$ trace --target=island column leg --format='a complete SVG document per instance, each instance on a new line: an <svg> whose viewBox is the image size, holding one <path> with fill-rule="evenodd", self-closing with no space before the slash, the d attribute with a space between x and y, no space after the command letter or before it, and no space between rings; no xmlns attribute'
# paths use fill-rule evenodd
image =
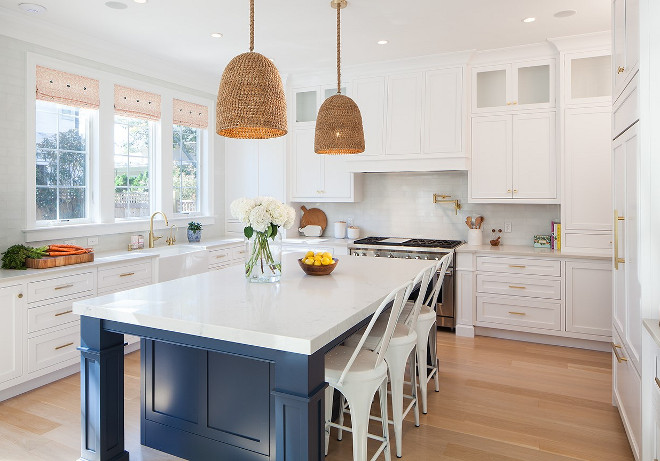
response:
<svg viewBox="0 0 660 461"><path fill-rule="evenodd" d="M113 333L103 330L101 319L81 316L81 454L80 461L129 461L129 454L124 448L124 339L122 334Z"/></svg>
<svg viewBox="0 0 660 461"><path fill-rule="evenodd" d="M285 353L275 363L275 388L272 392L275 401L276 461L292 461L299 460L320 461L324 460L324 392L327 385L325 381L324 353L320 351L310 356L301 354Z"/></svg>

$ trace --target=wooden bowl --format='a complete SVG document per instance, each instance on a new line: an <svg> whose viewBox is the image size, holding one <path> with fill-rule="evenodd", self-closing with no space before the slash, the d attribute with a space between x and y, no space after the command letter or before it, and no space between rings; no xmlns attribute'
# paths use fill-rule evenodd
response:
<svg viewBox="0 0 660 461"><path fill-rule="evenodd" d="M338 263L338 259L334 257L334 263L326 266L321 265L321 266L308 265L303 262L303 259L298 259L299 264L302 269L307 275L318 276L328 275L334 270Z"/></svg>

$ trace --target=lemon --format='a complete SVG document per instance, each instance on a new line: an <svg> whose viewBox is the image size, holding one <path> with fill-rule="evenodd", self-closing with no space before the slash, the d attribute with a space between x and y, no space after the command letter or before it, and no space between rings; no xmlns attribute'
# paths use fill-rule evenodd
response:
<svg viewBox="0 0 660 461"><path fill-rule="evenodd" d="M308 265L313 265L314 263L314 259L312 258L308 258L304 260L304 263Z"/></svg>
<svg viewBox="0 0 660 461"><path fill-rule="evenodd" d="M328 258L331 259L332 259L332 254L328 252L324 252L326 253L323 253L323 256Z"/></svg>
<svg viewBox="0 0 660 461"><path fill-rule="evenodd" d="M312 251L308 251L305 256L305 258L309 258L314 256L314 252Z"/></svg>
<svg viewBox="0 0 660 461"><path fill-rule="evenodd" d="M325 266L331 264L331 260L329 258L325 257L321 259L321 264Z"/></svg>
<svg viewBox="0 0 660 461"><path fill-rule="evenodd" d="M325 254L322 252L317 252L316 254L315 252L315 257L321 257Z"/></svg>
<svg viewBox="0 0 660 461"><path fill-rule="evenodd" d="M317 254L318 255L316 255L312 258L315 260L319 260L319 262L322 258L322 256Z"/></svg>
<svg viewBox="0 0 660 461"><path fill-rule="evenodd" d="M313 264L315 265L313 266L321 266L322 264L320 260L315 260Z"/></svg>

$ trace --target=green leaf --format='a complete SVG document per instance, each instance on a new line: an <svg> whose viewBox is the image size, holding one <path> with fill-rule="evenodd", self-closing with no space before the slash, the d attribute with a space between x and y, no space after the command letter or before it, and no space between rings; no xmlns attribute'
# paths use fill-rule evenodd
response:
<svg viewBox="0 0 660 461"><path fill-rule="evenodd" d="M274 240L277 235L278 231L278 226L274 224L271 224L271 230L272 228L271 237Z"/></svg>
<svg viewBox="0 0 660 461"><path fill-rule="evenodd" d="M244 233L245 237L249 239L253 236L254 232L253 228L250 226L244 228Z"/></svg>
<svg viewBox="0 0 660 461"><path fill-rule="evenodd" d="M266 238L269 238L272 234L272 227L273 226L269 225L266 230L265 232Z"/></svg>

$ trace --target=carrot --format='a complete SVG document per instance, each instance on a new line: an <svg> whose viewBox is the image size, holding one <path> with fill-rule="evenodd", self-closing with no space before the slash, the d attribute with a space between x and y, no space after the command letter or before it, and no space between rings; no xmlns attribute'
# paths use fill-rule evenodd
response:
<svg viewBox="0 0 660 461"><path fill-rule="evenodd" d="M63 250L68 249L81 250L85 248L76 245L60 244L54 244L49 246L50 251L51 250Z"/></svg>
<svg viewBox="0 0 660 461"><path fill-rule="evenodd" d="M49 256L59 256L74 255L85 254L89 252L85 249L80 250L60 251L52 251L48 252Z"/></svg>

